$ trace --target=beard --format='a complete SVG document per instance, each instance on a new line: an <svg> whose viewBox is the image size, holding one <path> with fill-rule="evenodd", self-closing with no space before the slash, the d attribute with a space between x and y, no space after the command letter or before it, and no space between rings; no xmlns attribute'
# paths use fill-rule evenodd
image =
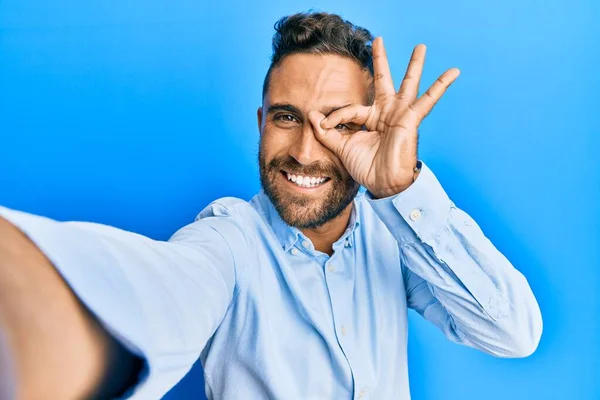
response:
<svg viewBox="0 0 600 400"><path fill-rule="evenodd" d="M259 155L260 179L263 190L274 206L283 221L289 225L302 229L307 229L319 227L339 216L342 211L352 202L361 186L348 175L344 176L336 166L332 164L319 162L308 165L303 165L290 156L272 158L267 164L260 146ZM305 195L292 191L281 178L282 170L294 175L330 177L326 188L318 195Z"/></svg>

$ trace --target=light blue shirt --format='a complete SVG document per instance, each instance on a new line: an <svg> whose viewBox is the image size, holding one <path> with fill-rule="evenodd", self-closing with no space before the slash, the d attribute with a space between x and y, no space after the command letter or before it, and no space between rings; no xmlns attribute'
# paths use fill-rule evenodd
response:
<svg viewBox="0 0 600 400"><path fill-rule="evenodd" d="M522 357L533 353L541 336L542 322L539 308L526 280L483 234L478 225L452 202L425 164L414 185L396 196L375 200L367 193L356 196L350 223L341 238L334 244L332 257L315 250L312 242L297 229L285 224L262 191L249 202L233 198L218 199L202 211L194 222L175 233L166 243L99 224L76 222L64 223L0 207L0 214L22 229L45 253L85 305L97 316L103 325L132 352L144 358L146 367L137 385L127 393L133 399L158 399L182 378L200 356L205 371L206 393L209 399L410 399L407 365L407 312L410 307L439 327L449 340L501 357Z"/></svg>

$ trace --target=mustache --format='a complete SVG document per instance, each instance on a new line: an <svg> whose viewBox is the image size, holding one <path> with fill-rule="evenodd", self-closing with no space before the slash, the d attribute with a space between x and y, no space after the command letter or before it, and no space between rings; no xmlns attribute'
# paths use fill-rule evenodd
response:
<svg viewBox="0 0 600 400"><path fill-rule="evenodd" d="M309 165L303 165L301 164L291 156L281 157L272 159L268 164L269 169L282 170L295 175L324 176L330 177L331 179L344 180L338 168L333 165L320 162L316 162Z"/></svg>

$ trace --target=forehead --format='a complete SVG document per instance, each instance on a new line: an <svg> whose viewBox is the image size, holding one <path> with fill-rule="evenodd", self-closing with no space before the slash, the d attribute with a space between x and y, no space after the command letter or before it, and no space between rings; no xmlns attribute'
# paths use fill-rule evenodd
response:
<svg viewBox="0 0 600 400"><path fill-rule="evenodd" d="M293 54L284 58L278 67L272 70L269 86L265 98L265 104L291 104L303 110L319 109L325 107L334 107L351 103L365 103L370 82L369 75L356 61L337 55Z"/></svg>

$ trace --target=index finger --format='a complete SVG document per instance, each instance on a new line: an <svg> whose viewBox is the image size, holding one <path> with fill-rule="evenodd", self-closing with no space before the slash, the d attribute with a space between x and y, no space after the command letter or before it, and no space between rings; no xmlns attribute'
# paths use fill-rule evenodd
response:
<svg viewBox="0 0 600 400"><path fill-rule="evenodd" d="M357 125L364 125L369 117L371 107L358 104L352 104L334 111L321 121L320 126L324 129L330 129L335 127L340 124L353 123Z"/></svg>

